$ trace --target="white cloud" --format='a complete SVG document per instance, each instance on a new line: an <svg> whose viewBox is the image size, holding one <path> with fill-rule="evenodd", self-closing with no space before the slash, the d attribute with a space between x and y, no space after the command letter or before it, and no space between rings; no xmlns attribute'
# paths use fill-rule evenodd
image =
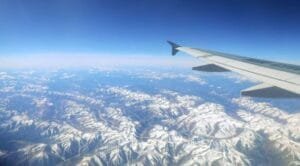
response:
<svg viewBox="0 0 300 166"><path fill-rule="evenodd" d="M93 67L98 68L107 68L130 67L138 67L136 66L145 67L189 67L195 65L197 62L197 60L192 60L185 57L174 57L166 55L156 55L152 56L146 55L124 55L90 54L61 54L56 53L52 54L48 54L25 56L0 56L0 64L1 68L56 68L66 68L70 67L72 68L76 67L81 68L89 68Z"/></svg>
<svg viewBox="0 0 300 166"><path fill-rule="evenodd" d="M204 79L203 80L199 74L194 74L181 72L175 71L159 71L161 72L150 70L151 69L140 72L142 71L135 72L133 75L132 73L132 75L139 78L147 79L160 80L167 79L182 80L186 82L193 82L202 85L206 84L206 82Z"/></svg>
<svg viewBox="0 0 300 166"><path fill-rule="evenodd" d="M226 77L227 77L227 78L235 80L235 83L242 83L251 81L252 82L258 83L258 80L253 79L239 74L231 72L232 73L226 73L222 75Z"/></svg>

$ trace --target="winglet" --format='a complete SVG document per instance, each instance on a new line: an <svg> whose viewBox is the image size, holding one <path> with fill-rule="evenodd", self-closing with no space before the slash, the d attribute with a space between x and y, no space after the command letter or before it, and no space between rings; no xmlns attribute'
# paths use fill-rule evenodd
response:
<svg viewBox="0 0 300 166"><path fill-rule="evenodd" d="M177 48L181 46L177 44L170 41L166 41L171 45L172 49L172 56L173 56L178 52Z"/></svg>

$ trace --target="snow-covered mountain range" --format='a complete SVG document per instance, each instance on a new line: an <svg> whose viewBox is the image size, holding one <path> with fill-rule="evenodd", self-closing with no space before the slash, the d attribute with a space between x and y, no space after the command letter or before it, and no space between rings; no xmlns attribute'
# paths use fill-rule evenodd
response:
<svg viewBox="0 0 300 166"><path fill-rule="evenodd" d="M182 69L163 70L153 69L130 69L110 70L90 69L88 70L18 71L4 71L0 73L0 165L300 165L300 103L298 99L292 100L278 100L257 99L240 97L239 92L242 88L254 83L236 75L228 74L209 75Z"/></svg>

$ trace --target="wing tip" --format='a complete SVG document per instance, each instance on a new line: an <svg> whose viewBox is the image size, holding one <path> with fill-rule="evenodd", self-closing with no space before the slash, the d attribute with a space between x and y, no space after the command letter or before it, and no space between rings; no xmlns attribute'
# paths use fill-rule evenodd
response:
<svg viewBox="0 0 300 166"><path fill-rule="evenodd" d="M172 49L172 56L176 55L177 51L178 52L177 48L180 47L181 47L181 46L175 43L168 40L166 41L171 45Z"/></svg>

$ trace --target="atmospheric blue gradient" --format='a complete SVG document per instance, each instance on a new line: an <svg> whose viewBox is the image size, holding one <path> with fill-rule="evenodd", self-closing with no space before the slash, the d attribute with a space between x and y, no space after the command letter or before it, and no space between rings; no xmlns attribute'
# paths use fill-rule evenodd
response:
<svg viewBox="0 0 300 166"><path fill-rule="evenodd" d="M1 0L0 5L0 56L17 55L40 54L57 52L68 53L103 53L125 55L135 54L159 56L169 54L169 47L165 41L170 40L186 45L260 58L288 61L292 62L300 60L300 1L294 0L215 0L209 1L203 0L106 0L6 0Z"/></svg>

